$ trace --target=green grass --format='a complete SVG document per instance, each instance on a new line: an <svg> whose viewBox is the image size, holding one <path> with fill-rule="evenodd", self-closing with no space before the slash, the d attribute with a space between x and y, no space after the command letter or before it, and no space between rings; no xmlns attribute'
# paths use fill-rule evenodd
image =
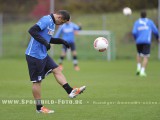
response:
<svg viewBox="0 0 160 120"><path fill-rule="evenodd" d="M159 76L159 68L160 64L159 61L150 61L147 70L147 78L142 78L135 75L136 64L134 60L123 60L108 62L104 60L80 61L79 66L80 64L81 70L78 72L74 71L72 65L72 61L64 61L64 68L65 68L63 72L68 80L71 86L77 86L86 85L87 87L86 91L71 102L73 102L76 100L82 101L82 104L61 104L63 103L55 104L45 104L45 106L55 110L55 113L49 115L43 114L39 114L35 113L35 106L32 104L2 104L2 100L33 100L31 92L31 83L29 79L26 62L25 63L25 59L1 59L0 62L0 93L0 104L1 108L0 113L2 120L30 120L54 120L63 120L61 119L70 120L159 120L160 116L159 112L160 110L160 94L159 83L160 85ZM53 75L49 75L42 83L42 95L44 100L52 100L57 101L60 99L65 101L70 100L66 93L60 85L54 79ZM131 102L137 102L137 104L133 103Z"/></svg>

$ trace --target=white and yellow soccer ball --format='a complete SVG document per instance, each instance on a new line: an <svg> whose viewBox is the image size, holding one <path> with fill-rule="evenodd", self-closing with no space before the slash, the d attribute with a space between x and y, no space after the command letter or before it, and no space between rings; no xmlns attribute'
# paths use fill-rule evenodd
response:
<svg viewBox="0 0 160 120"><path fill-rule="evenodd" d="M97 51L102 52L106 51L109 45L109 43L107 39L103 37L99 37L95 39L94 42L94 47Z"/></svg>
<svg viewBox="0 0 160 120"><path fill-rule="evenodd" d="M124 8L123 9L123 14L126 16L128 16L132 14L132 12L131 8L127 7L126 7Z"/></svg>

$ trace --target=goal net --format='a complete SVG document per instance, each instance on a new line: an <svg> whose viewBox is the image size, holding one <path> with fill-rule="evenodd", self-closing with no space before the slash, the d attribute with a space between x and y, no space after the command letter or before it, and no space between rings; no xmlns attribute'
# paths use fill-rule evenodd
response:
<svg viewBox="0 0 160 120"><path fill-rule="evenodd" d="M75 41L77 53L78 59L87 60L92 59L96 60L100 60L102 59L110 61L110 60L114 60L116 56L115 46L115 42L113 33L109 31L101 30L81 30L76 33ZM104 52L99 52L94 49L93 44L94 40L98 37L101 37L99 36L107 38L109 42L109 46L107 50ZM51 56L58 57L59 57L61 52L61 48L62 46L55 45L53 48L53 52ZM68 60L72 59L71 53L69 49L68 51L67 54L67 56L66 56Z"/></svg>
<svg viewBox="0 0 160 120"><path fill-rule="evenodd" d="M109 61L115 59L116 54L115 49L115 42L114 37L112 32L104 30L81 30L83 31L79 31L76 37L76 42L78 46L77 50L78 49L81 55L82 52L84 57L85 56L89 59L90 57L94 59L107 59ZM108 42L109 40L109 45L108 49L104 52L102 52L102 53L95 50L94 49L93 44L94 40L98 37L103 37L107 38Z"/></svg>

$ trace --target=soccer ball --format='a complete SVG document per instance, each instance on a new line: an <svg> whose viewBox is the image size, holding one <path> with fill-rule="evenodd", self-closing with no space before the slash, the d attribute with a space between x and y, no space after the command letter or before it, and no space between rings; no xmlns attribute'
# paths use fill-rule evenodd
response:
<svg viewBox="0 0 160 120"><path fill-rule="evenodd" d="M132 14L132 11L129 7L125 7L123 10L123 14L127 16Z"/></svg>
<svg viewBox="0 0 160 120"><path fill-rule="evenodd" d="M100 52L104 52L106 49L107 51L108 45L109 44L107 39L103 37L99 37L95 39L94 42L94 48Z"/></svg>

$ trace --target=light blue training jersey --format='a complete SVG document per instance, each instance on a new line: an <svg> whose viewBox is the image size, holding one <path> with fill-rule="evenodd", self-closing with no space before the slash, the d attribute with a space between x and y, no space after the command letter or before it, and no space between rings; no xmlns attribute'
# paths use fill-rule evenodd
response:
<svg viewBox="0 0 160 120"><path fill-rule="evenodd" d="M39 32L40 35L49 43L52 36L54 32L55 28L55 24L52 19L50 15L49 15L42 17L36 24L40 27L42 31ZM31 38L28 46L26 50L25 54L36 58L39 59L44 59L47 55L47 50L45 46L37 41L31 36Z"/></svg>
<svg viewBox="0 0 160 120"><path fill-rule="evenodd" d="M75 41L75 37L74 32L75 30L79 30L81 28L79 26L72 22L67 22L69 23L66 23L60 26L57 31L54 37L57 38L59 38L61 35L62 39L63 39L69 43L73 43Z"/></svg>
<svg viewBox="0 0 160 120"><path fill-rule="evenodd" d="M154 33L154 34L157 38L159 33L158 30L153 21L147 18L140 18L136 21L135 22L133 28L132 33L136 41L136 44L151 44L152 33Z"/></svg>

